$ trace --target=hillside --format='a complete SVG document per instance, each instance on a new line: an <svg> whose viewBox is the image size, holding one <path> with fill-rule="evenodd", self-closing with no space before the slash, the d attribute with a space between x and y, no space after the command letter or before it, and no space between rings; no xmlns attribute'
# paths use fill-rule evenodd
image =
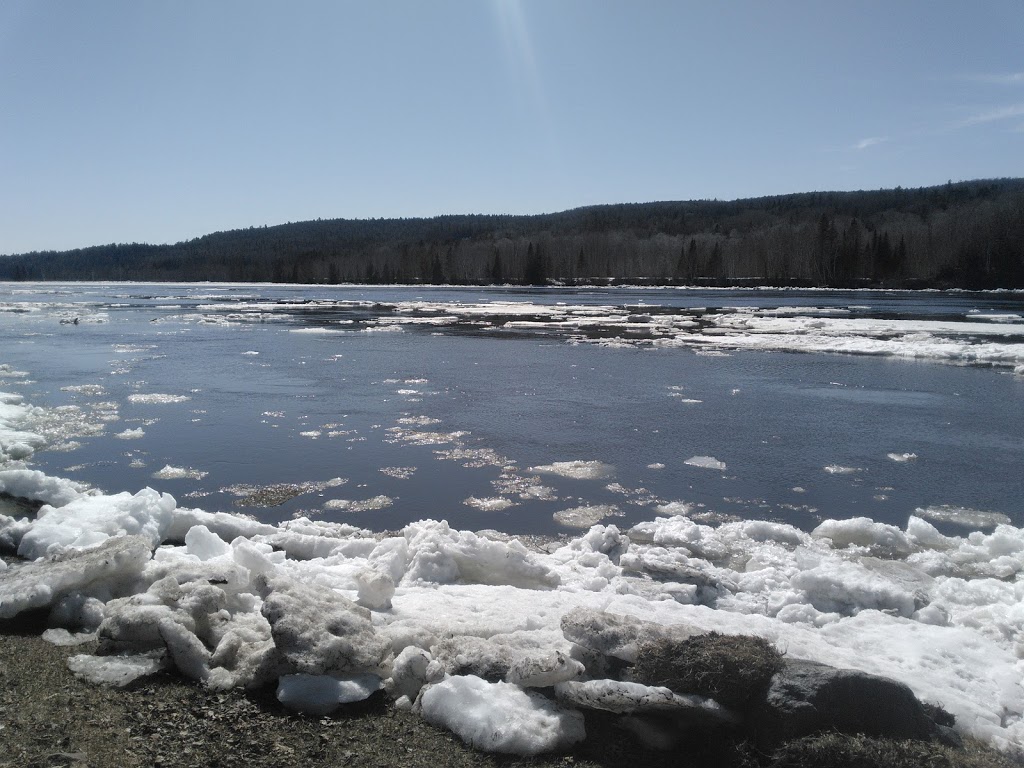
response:
<svg viewBox="0 0 1024 768"><path fill-rule="evenodd" d="M0 280L266 281L312 283L447 283L460 284L618 281L675 284L734 284L996 288L1024 288L1024 179L972 180L926 188L847 192L815 192L729 201L663 202L593 206L545 215L449 215L426 219L319 220L215 233L174 245L112 244L59 252L37 252L0 257Z"/></svg>

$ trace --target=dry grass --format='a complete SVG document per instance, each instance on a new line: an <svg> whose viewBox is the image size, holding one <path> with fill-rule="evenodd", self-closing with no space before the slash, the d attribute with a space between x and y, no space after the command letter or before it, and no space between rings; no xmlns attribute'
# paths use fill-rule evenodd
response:
<svg viewBox="0 0 1024 768"><path fill-rule="evenodd" d="M638 681L650 685L664 686L676 692L710 696L726 706L741 710L755 696L766 688L772 676L782 668L784 663L782 654L768 641L757 637L719 634L712 632L680 641L664 639L641 645L633 675Z"/></svg>
<svg viewBox="0 0 1024 768"><path fill-rule="evenodd" d="M1005 754L977 742L969 741L960 749L934 743L915 741L896 741L835 733L826 733L791 741L776 751L767 762L760 763L767 768L920 768L924 766L931 768L1019 768L1024 762L1024 754Z"/></svg>

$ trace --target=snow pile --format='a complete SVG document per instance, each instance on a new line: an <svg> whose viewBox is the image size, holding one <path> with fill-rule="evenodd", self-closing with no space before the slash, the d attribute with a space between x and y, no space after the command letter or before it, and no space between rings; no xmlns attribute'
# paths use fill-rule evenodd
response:
<svg viewBox="0 0 1024 768"><path fill-rule="evenodd" d="M83 549L101 544L112 536L141 535L154 549L166 537L176 505L174 497L146 488L133 495L126 492L110 496L81 496L59 507L43 505L29 531L22 537L17 554L26 559L35 559L70 548Z"/></svg>
<svg viewBox="0 0 1024 768"><path fill-rule="evenodd" d="M581 712L563 709L545 697L527 692L518 686L503 682L490 683L477 676L451 676L427 689L422 695L421 712L426 721L452 730L468 744L486 751L525 755L532 755L567 748L585 738L584 720Z"/></svg>

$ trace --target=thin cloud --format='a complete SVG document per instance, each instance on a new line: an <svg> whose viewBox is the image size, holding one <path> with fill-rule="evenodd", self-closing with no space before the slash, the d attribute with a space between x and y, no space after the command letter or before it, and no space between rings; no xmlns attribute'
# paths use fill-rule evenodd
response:
<svg viewBox="0 0 1024 768"><path fill-rule="evenodd" d="M968 127L986 124L1024 115L1024 104L1016 104L997 108L976 114L965 119L959 123L959 127Z"/></svg>
<svg viewBox="0 0 1024 768"><path fill-rule="evenodd" d="M1024 72L1018 72L1016 73L996 73L969 75L965 75L960 79L976 82L1000 85L1024 85Z"/></svg>
<svg viewBox="0 0 1024 768"><path fill-rule="evenodd" d="M889 137L868 137L859 141L853 145L852 149L859 151L890 141Z"/></svg>

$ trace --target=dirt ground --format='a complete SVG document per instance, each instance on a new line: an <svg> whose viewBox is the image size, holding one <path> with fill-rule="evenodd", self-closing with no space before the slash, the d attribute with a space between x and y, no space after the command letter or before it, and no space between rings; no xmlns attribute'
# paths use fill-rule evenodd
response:
<svg viewBox="0 0 1024 768"><path fill-rule="evenodd" d="M275 700L273 691L215 693L172 675L158 675L121 690L98 686L77 679L66 667L67 656L92 650L89 645L67 648L54 646L39 638L43 626L21 619L0 624L0 768L50 766L100 767L269 766L314 768L318 766L488 767L543 766L677 766L688 763L681 756L655 752L638 755L624 731L610 733L604 722L588 723L589 742L572 754L526 759L490 755L467 748L456 736L425 723L420 717L393 709L381 694L367 703L343 709L325 718L301 717L288 712Z"/></svg>

